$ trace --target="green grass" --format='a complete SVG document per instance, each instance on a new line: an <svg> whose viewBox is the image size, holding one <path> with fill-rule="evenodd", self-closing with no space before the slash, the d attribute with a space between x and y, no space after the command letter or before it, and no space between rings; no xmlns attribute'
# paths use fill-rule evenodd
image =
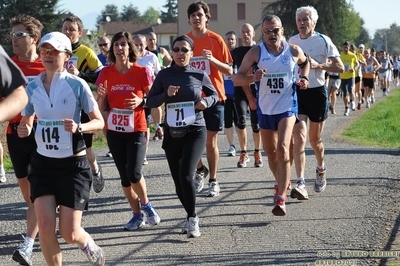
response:
<svg viewBox="0 0 400 266"><path fill-rule="evenodd" d="M365 146L391 148L400 148L400 90L398 89L393 91L382 101L373 105L370 109L361 116L347 129L343 132L342 136L344 140L360 144Z"/></svg>

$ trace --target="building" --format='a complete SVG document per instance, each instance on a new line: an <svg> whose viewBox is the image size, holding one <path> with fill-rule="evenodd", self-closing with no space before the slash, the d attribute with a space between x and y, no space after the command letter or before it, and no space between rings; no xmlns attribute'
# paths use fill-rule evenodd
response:
<svg viewBox="0 0 400 266"><path fill-rule="evenodd" d="M211 17L208 26L209 29L223 36L224 36L226 32L233 30L239 35L240 27L245 23L249 23L255 27L256 36L255 40L258 41L262 38L260 26L263 17L262 13L265 7L276 1L274 0L202 0L207 3L210 9ZM196 0L178 0L178 34L181 35L190 31L191 29L187 15L187 7Z"/></svg>
<svg viewBox="0 0 400 266"><path fill-rule="evenodd" d="M163 23L155 25L149 24L135 24L131 22L121 21L114 21L112 22L105 22L100 25L98 31L100 35L107 35L111 39L114 34L121 31L126 31L130 32L133 36L137 34L141 34L146 35L150 32L155 32L157 36L157 45L165 48L169 51L171 49L173 40L178 36L177 23Z"/></svg>

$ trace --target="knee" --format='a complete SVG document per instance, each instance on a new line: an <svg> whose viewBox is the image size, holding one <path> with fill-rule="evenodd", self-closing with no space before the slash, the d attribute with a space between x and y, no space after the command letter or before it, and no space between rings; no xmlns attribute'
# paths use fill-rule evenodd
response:
<svg viewBox="0 0 400 266"><path fill-rule="evenodd" d="M236 125L239 129L243 129L242 130L246 128L246 116L242 115L243 116L239 116L237 119L237 125Z"/></svg>
<svg viewBox="0 0 400 266"><path fill-rule="evenodd" d="M79 230L75 230L72 228L67 228L60 226L59 231L60 235L68 244L72 244L76 243L79 237L79 232L80 228L77 229Z"/></svg>
<svg viewBox="0 0 400 266"><path fill-rule="evenodd" d="M260 128L258 124L251 124L252 130L254 133L259 133L260 129Z"/></svg>

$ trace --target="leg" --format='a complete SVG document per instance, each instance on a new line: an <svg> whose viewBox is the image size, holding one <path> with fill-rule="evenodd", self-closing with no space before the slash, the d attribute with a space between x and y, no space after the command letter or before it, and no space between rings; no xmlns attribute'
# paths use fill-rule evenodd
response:
<svg viewBox="0 0 400 266"><path fill-rule="evenodd" d="M209 165L210 171L210 180L216 180L217 176L217 172L219 160L219 152L217 140L218 140L218 131L211 131L207 130L206 151L207 149L207 160Z"/></svg>
<svg viewBox="0 0 400 266"><path fill-rule="evenodd" d="M53 266L62 266L62 256L58 241L55 233L56 227L56 208L57 206L54 195L47 195L35 199L34 206L35 204L35 209L38 226L40 232L39 239L42 252L47 264Z"/></svg>
<svg viewBox="0 0 400 266"><path fill-rule="evenodd" d="M309 136L309 138L310 144L314 151L317 161L318 166L323 166L324 164L324 146L322 140L322 135L325 123L325 121L321 122L314 122L310 121Z"/></svg>
<svg viewBox="0 0 400 266"><path fill-rule="evenodd" d="M28 206L27 215L27 227L26 236L35 239L38 232L38 226L37 224L35 212L34 205L30 199L30 185L28 180L26 176L25 178L18 178L18 183L22 194L24 199Z"/></svg>
<svg viewBox="0 0 400 266"><path fill-rule="evenodd" d="M305 164L305 148L307 137L307 116L303 115L299 115L300 121L294 125L293 134L293 155L295 164L296 174L298 178L304 178Z"/></svg>

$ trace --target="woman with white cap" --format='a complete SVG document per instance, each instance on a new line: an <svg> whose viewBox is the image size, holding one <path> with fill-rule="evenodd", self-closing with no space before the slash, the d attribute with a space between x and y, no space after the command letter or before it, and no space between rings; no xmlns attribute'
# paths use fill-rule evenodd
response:
<svg viewBox="0 0 400 266"><path fill-rule="evenodd" d="M33 120L36 113L38 119L35 134L37 145L37 150L32 159L28 179L31 185L31 198L34 204L40 235L39 239L42 252L48 265L62 265L62 256L56 233L56 207L60 205L59 222L59 233L68 244L77 244L87 256L92 265L104 265L104 254L101 248L95 244L92 238L81 226L81 221L83 210L87 209L92 179L89 165L85 152L85 144L82 133L103 129L104 123L96 102L93 97L89 87L84 80L69 73L64 69L64 65L69 59L72 54L71 43L67 36L59 32L52 32L45 35L41 40L39 47L42 63L46 70L36 77L26 88L29 99L28 104L22 112L22 119L18 129L18 134L20 138L29 136L33 127ZM80 124L80 115L82 109L90 116L90 121Z"/></svg>

